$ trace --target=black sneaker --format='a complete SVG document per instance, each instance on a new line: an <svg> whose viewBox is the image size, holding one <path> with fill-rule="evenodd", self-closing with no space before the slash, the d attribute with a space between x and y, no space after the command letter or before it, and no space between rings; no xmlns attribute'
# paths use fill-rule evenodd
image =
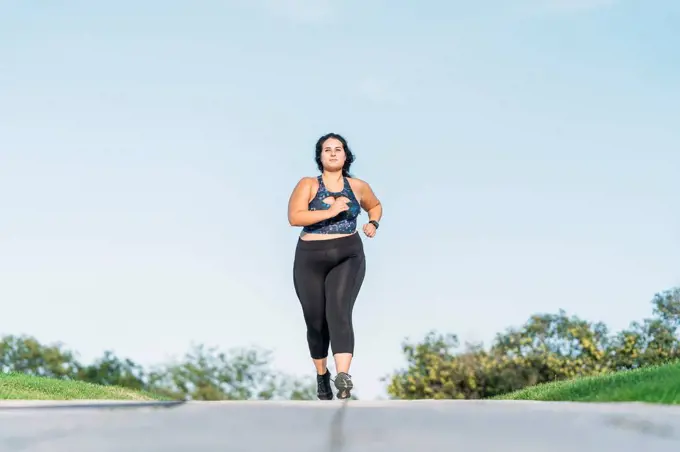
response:
<svg viewBox="0 0 680 452"><path fill-rule="evenodd" d="M338 399L346 399L351 397L351 390L353 387L351 376L344 372L339 372L336 377L334 382L335 386L338 390L337 395Z"/></svg>
<svg viewBox="0 0 680 452"><path fill-rule="evenodd" d="M327 368L325 375L317 375L317 396L319 400L333 400L333 392L330 383L330 373Z"/></svg>

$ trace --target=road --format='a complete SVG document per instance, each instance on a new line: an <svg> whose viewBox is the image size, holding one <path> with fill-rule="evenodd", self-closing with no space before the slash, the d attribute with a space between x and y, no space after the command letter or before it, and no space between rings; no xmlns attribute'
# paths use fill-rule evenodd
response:
<svg viewBox="0 0 680 452"><path fill-rule="evenodd" d="M322 452L570 452L637 451L644 452L680 450L680 408L634 404L586 404L506 401L424 401L416 401L232 402L194 402L161 406L138 404L102 405L100 401L85 404L0 402L0 452Z"/></svg>

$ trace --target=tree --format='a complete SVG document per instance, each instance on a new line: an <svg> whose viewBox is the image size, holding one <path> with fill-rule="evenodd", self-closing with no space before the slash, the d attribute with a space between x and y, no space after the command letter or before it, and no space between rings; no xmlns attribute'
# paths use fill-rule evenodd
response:
<svg viewBox="0 0 680 452"><path fill-rule="evenodd" d="M271 356L270 352L256 349L244 350L233 350L228 353L215 348L207 348L201 344L192 348L181 361L169 363L158 367L151 372L149 378L149 390L172 398L198 400L221 400L280 399L307 400L316 398L316 389L310 383L278 373L270 369L269 364Z"/></svg>
<svg viewBox="0 0 680 452"><path fill-rule="evenodd" d="M609 353L610 367L615 370L633 369L648 365L662 364L666 362L680 358L680 344L678 340L678 329L680 325L680 286L655 295L652 300L654 317L640 322L632 322L630 327L618 333L613 340L608 352Z"/></svg>
<svg viewBox="0 0 680 452"><path fill-rule="evenodd" d="M498 334L487 351L481 344L466 344L462 351L457 351L459 344L456 335L443 335L430 332L421 343L403 342L402 347L408 367L383 379L389 381L388 394L393 398L413 399L428 398L476 399L495 396L540 383L658 364L680 358L680 346L677 331L680 326L680 288L675 288L653 296L653 317L640 322L633 322L629 328L611 336L605 324L588 322L575 316L568 317L564 311L553 314L539 314L531 316L521 328L510 328Z"/></svg>
<svg viewBox="0 0 680 452"><path fill-rule="evenodd" d="M62 344L44 345L31 336L22 336L6 335L0 341L0 368L4 373L13 372L62 379L73 378L77 373L80 367L74 353L68 350L64 350Z"/></svg>
<svg viewBox="0 0 680 452"><path fill-rule="evenodd" d="M116 356L110 351L105 351L103 357L98 359L93 363L87 366L81 366L76 375L75 379L101 385L110 386L119 386L137 390L143 390L147 388L145 369L140 365L129 359L121 359Z"/></svg>
<svg viewBox="0 0 680 452"><path fill-rule="evenodd" d="M193 346L182 360L154 366L148 371L132 360L119 358L112 351L105 351L102 357L87 365L80 363L75 352L64 349L61 344L45 345L33 337L7 335L0 340L0 371L20 373L53 378L85 381L106 386L118 386L151 392L177 399L212 400L279 399L306 400L316 399L316 388L314 382L283 374L270 368L271 352L255 349L235 349L228 353L201 345Z"/></svg>

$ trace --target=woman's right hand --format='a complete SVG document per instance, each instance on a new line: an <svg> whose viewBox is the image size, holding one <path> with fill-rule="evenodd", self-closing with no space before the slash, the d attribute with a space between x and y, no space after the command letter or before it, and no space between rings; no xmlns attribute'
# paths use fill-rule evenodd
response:
<svg viewBox="0 0 680 452"><path fill-rule="evenodd" d="M349 210L349 206L347 205L349 201L348 199L343 197L344 198L339 198L335 200L329 209L329 213L333 214L331 218L336 216L342 212Z"/></svg>

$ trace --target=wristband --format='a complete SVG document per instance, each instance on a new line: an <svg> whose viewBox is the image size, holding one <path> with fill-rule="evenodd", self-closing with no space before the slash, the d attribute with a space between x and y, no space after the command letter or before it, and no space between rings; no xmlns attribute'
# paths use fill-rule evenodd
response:
<svg viewBox="0 0 680 452"><path fill-rule="evenodd" d="M377 230L379 227L379 223L375 220L370 220L369 223L373 225Z"/></svg>

